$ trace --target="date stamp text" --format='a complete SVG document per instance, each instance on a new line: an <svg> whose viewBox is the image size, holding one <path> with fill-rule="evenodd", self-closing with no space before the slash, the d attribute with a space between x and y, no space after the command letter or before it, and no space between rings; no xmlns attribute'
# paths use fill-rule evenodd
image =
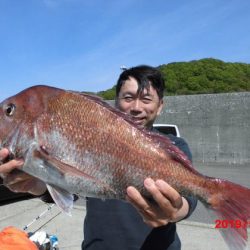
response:
<svg viewBox="0 0 250 250"><path fill-rule="evenodd" d="M215 228L221 229L222 228L245 228L250 227L250 219L249 221L245 221L238 219L234 220L230 220L222 219L224 220L218 219L216 220L215 221Z"/></svg>

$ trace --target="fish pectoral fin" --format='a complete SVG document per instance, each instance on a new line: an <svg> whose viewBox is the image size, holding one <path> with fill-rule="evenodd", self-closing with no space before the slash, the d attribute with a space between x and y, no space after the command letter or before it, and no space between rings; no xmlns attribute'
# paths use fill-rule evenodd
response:
<svg viewBox="0 0 250 250"><path fill-rule="evenodd" d="M74 196L68 192L60 188L52 186L48 184L47 183L47 188L51 196L57 205L59 207L65 212L69 215L71 215L71 211L73 208Z"/></svg>
<svg viewBox="0 0 250 250"><path fill-rule="evenodd" d="M109 185L103 181L96 178L90 175L75 167L61 161L53 157L42 147L39 147L42 149L38 150L34 150L34 156L44 160L45 161L47 166L52 166L60 172L61 174L74 176L81 177L89 181L90 183L98 185L103 187L103 192L107 191L112 193L116 196L116 191Z"/></svg>

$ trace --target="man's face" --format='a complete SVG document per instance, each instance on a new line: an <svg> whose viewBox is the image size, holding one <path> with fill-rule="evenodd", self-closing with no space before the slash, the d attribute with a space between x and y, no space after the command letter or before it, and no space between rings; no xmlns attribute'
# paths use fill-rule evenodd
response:
<svg viewBox="0 0 250 250"><path fill-rule="evenodd" d="M137 89L138 91L138 84L136 80L132 77L125 81L120 90L119 95L116 100L116 106L122 111L129 114L135 118L135 121L138 125L143 126L150 128L153 124L155 119L159 115L163 105L163 101L159 99L159 97L156 90L150 85L149 89L145 88L138 96Z"/></svg>

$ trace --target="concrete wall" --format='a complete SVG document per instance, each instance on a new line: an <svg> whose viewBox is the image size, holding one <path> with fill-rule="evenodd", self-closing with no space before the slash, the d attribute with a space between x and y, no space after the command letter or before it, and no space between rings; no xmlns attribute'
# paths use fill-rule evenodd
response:
<svg viewBox="0 0 250 250"><path fill-rule="evenodd" d="M175 96L173 97L165 97L165 107L157 122L174 124L178 125L182 137L186 139L191 149L194 162L215 163L243 164L250 163L250 92L245 92L243 93L218 94L204 95Z"/></svg>

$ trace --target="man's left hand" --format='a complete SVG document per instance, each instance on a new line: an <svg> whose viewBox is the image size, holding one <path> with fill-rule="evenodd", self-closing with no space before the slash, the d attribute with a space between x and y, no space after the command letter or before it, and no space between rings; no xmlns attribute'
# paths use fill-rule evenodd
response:
<svg viewBox="0 0 250 250"><path fill-rule="evenodd" d="M157 180L155 181L150 178L144 180L144 185L147 190L152 196L156 203L154 204L143 197L137 189L131 186L127 188L127 199L137 210L141 215L145 223L152 227L157 227L165 225L171 222L176 222L182 219L187 215L189 207L188 203L185 198L180 195L175 189L168 184L162 180Z"/></svg>

